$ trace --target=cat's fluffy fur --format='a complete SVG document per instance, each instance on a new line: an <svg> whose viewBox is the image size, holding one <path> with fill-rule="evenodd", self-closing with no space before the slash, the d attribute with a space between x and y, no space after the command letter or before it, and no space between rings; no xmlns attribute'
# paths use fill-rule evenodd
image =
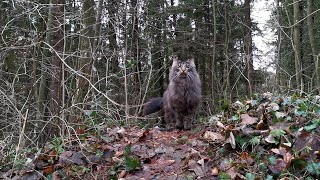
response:
<svg viewBox="0 0 320 180"><path fill-rule="evenodd" d="M169 78L170 82L167 88L162 97L152 98L144 107L144 115L148 115L161 109L164 116L165 121L167 125L173 126L179 129L191 129L192 121L196 112L196 111L201 99L201 85L199 76L196 70L195 64L193 59L189 59L186 61L181 61L174 57L172 66L170 70Z"/></svg>

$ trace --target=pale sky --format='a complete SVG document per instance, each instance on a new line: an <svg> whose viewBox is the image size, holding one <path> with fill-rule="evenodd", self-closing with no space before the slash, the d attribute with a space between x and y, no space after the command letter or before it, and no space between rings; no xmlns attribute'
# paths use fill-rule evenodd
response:
<svg viewBox="0 0 320 180"><path fill-rule="evenodd" d="M262 68L266 68L268 72L269 71L274 72L275 70L276 69L269 64L274 60L274 51L270 52L271 51L273 47L272 47L266 43L269 42L276 40L276 37L274 33L269 29L265 26L268 20L270 19L271 15L271 10L274 4L274 0L255 0L253 4L251 18L252 18L254 22L258 22L258 26L261 30L263 34L262 36L255 36L253 37L253 41L257 47L260 51L261 52L254 52L255 55L259 55L259 57L255 56L253 57L254 65L254 69Z"/></svg>

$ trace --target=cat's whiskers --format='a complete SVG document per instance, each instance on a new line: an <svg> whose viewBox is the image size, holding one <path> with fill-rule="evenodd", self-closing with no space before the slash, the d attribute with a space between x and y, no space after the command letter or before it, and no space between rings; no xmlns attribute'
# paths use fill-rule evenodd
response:
<svg viewBox="0 0 320 180"><path fill-rule="evenodd" d="M178 77L178 74L177 74L171 79L174 80Z"/></svg>

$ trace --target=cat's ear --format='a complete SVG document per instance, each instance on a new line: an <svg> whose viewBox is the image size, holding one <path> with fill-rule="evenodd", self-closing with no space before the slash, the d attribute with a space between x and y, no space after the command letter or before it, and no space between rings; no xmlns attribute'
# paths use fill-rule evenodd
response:
<svg viewBox="0 0 320 180"><path fill-rule="evenodd" d="M190 58L186 61L190 63L190 65L195 66L194 59L195 58Z"/></svg>
<svg viewBox="0 0 320 180"><path fill-rule="evenodd" d="M176 66L178 63L178 57L177 56L173 56L173 62L172 66Z"/></svg>

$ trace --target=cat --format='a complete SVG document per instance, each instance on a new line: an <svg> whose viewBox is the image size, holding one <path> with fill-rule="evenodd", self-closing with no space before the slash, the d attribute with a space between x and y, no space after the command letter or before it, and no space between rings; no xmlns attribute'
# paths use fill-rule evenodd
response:
<svg viewBox="0 0 320 180"><path fill-rule="evenodd" d="M172 126L178 129L191 129L192 123L197 109L200 103L201 99L201 84L199 76L196 70L196 67L193 58L189 59L185 61L179 60L175 57L172 64L169 75L169 84L166 91L164 92L163 97L158 97L150 99L144 106L143 116L144 116L155 112L161 110L164 117L164 121L167 125Z"/></svg>

